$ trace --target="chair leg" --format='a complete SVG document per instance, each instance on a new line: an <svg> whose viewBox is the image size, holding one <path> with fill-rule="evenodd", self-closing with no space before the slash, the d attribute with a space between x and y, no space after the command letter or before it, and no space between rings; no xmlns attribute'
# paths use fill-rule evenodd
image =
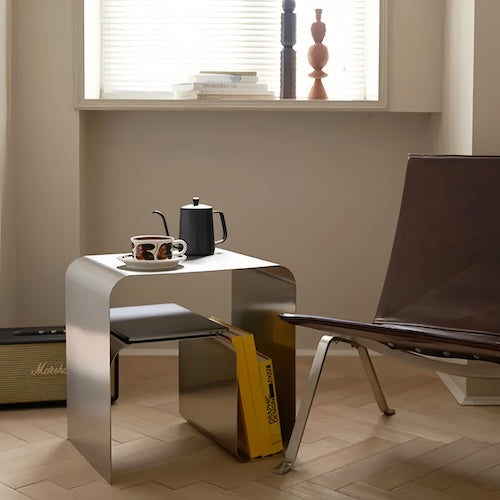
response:
<svg viewBox="0 0 500 500"><path fill-rule="evenodd" d="M388 407L386 400L369 354L366 348L360 345L356 345L363 367L375 397L377 403L381 412L389 416L394 414L395 410Z"/></svg>
<svg viewBox="0 0 500 500"><path fill-rule="evenodd" d="M275 472L281 475L290 471L296 459L316 390L327 352L331 342L336 337L324 335L320 340L313 360L309 376L292 432L285 454L285 460L273 469Z"/></svg>

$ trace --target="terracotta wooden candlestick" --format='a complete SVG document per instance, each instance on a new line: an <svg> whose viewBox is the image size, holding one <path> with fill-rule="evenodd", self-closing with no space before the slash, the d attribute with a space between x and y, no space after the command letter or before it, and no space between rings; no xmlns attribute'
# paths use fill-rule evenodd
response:
<svg viewBox="0 0 500 500"><path fill-rule="evenodd" d="M308 49L308 60L314 71L307 75L315 79L308 97L310 99L327 99L328 97L323 85L321 79L329 75L321 70L326 64L328 62L329 56L327 47L322 44L326 31L326 25L321 20L322 9L315 9L316 17L316 22L312 23L311 28L311 33L315 43Z"/></svg>

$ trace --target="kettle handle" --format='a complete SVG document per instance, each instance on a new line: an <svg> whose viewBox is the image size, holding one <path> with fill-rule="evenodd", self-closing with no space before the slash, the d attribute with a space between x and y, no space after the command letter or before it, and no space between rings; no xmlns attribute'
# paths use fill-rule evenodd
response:
<svg viewBox="0 0 500 500"><path fill-rule="evenodd" d="M215 241L215 244L219 244L224 242L227 238L227 228L224 215L222 211L216 210L213 211L214 214L219 214L221 222L223 233L222 239Z"/></svg>

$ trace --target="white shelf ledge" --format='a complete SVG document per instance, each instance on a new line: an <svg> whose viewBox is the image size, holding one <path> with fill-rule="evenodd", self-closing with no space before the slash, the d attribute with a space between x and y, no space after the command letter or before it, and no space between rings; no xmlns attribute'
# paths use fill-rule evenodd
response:
<svg viewBox="0 0 500 500"><path fill-rule="evenodd" d="M341 101L294 99L258 100L191 100L181 99L177 100L131 99L84 99L77 104L76 109L81 110L191 110L199 111L204 110L253 110L276 111L366 111L387 111L386 104L378 101Z"/></svg>

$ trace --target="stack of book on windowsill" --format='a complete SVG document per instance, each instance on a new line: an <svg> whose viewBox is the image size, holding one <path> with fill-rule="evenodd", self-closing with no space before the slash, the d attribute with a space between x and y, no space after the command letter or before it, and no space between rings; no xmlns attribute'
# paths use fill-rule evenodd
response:
<svg viewBox="0 0 500 500"><path fill-rule="evenodd" d="M251 99L255 100L266 99L274 99L274 92L267 89L267 85L258 82L258 77L256 72L246 72L202 71L200 73L190 76L187 83L180 83L172 85L172 90L175 98L180 99L223 99L244 100Z"/></svg>

